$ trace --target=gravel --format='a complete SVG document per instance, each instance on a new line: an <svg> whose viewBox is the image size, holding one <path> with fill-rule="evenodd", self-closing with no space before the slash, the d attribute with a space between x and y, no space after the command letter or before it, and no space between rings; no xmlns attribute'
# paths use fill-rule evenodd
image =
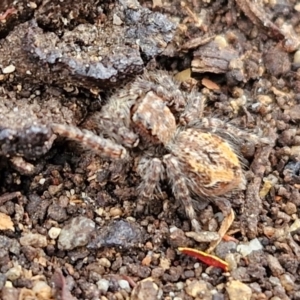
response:
<svg viewBox="0 0 300 300"><path fill-rule="evenodd" d="M298 127L300 119L299 6L294 0L277 2L241 0L230 1L218 0L214 1L86 0L19 1L3 0L0 4L0 297L5 300L28 299L94 300L157 299L177 300L208 299L244 299L255 300L300 299L299 263L300 259L299 209L300 203L300 132ZM149 202L140 198L138 187L140 183L135 158L125 162L104 159L72 141L55 136L51 128L52 123L66 124L98 132L91 116L99 111L113 93L141 74L145 70L165 69L182 81L181 88L189 92L196 88L206 100L205 117L215 117L262 138L257 145L242 139L234 140L226 131L217 133L236 145L241 157L247 182L246 189L222 196L216 202L208 199L195 203L202 232L194 232L181 204L174 201L173 192L164 180ZM211 253L229 263L230 270L225 272L180 253L177 247L187 247L205 251L219 236L219 230L231 206L235 214L235 218L224 238Z"/></svg>

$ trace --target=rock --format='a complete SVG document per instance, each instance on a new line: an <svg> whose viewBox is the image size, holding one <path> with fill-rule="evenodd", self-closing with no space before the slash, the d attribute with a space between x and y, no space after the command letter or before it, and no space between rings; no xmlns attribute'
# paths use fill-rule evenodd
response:
<svg viewBox="0 0 300 300"><path fill-rule="evenodd" d="M49 26L52 18L46 17L47 21L38 18L42 16L37 15L37 22L32 20L16 27L1 44L0 51L0 65L9 67L2 69L3 73L10 73L14 71L14 80L30 80L33 85L36 81L63 86L71 81L74 85L88 88L114 86L118 86L122 81L127 80L136 75L142 73L144 65L143 57L150 59L162 53L173 38L177 26L161 13L152 11L139 5L134 9L126 5L126 1L117 1L101 24L90 24L85 22L69 30L65 27L63 35L58 35L51 31L46 32L41 28L56 26L67 16L60 14L58 9L52 16L58 19ZM92 15L96 14L86 6L75 13L72 8L65 8L69 5L64 3L65 11L77 17L87 10ZM13 61L17 68L8 65ZM47 25L39 27L45 21ZM78 42L85 46L78 47Z"/></svg>
<svg viewBox="0 0 300 300"><path fill-rule="evenodd" d="M284 208L284 211L289 215L295 214L297 212L297 208L295 204L292 202L287 202Z"/></svg>
<svg viewBox="0 0 300 300"><path fill-rule="evenodd" d="M252 295L252 292L250 287L239 281L234 280L229 283L229 284L226 288L226 290L228 294L230 300L237 300L235 299L244 300L250 300Z"/></svg>
<svg viewBox="0 0 300 300"><path fill-rule="evenodd" d="M64 187L63 184L58 184L60 185L50 185L48 188L48 190L51 196L54 196L63 190Z"/></svg>
<svg viewBox="0 0 300 300"><path fill-rule="evenodd" d="M127 280L119 280L118 283L120 288L128 292L132 291L131 290L130 286Z"/></svg>
<svg viewBox="0 0 300 300"><path fill-rule="evenodd" d="M146 278L150 276L151 272L151 268L146 266L142 266L138 264L128 264L128 271L135 276L142 278Z"/></svg>
<svg viewBox="0 0 300 300"><path fill-rule="evenodd" d="M53 203L53 204L49 206L48 211L48 216L52 219L58 222L62 222L68 219L68 216L65 208L60 206L60 205Z"/></svg>
<svg viewBox="0 0 300 300"><path fill-rule="evenodd" d="M6 277L4 274L0 274L0 290L2 290L5 284L7 278Z"/></svg>
<svg viewBox="0 0 300 300"><path fill-rule="evenodd" d="M267 257L267 261L272 274L277 277L285 272L284 271L284 270L280 263L276 257L270 254Z"/></svg>
<svg viewBox="0 0 300 300"><path fill-rule="evenodd" d="M206 300L212 299L212 295L208 288L208 287L205 281L199 280L194 280L187 284L187 286L185 289L186 293L190 296L195 298L198 297L202 299L208 299Z"/></svg>
<svg viewBox="0 0 300 300"><path fill-rule="evenodd" d="M286 73L290 70L291 66L291 64L288 53L278 47L273 47L265 53L263 57L263 61L268 72L274 76L279 76Z"/></svg>
<svg viewBox="0 0 300 300"><path fill-rule="evenodd" d="M95 223L91 220L83 216L79 216L72 219L70 223L63 227L58 239L58 248L61 250L71 250L77 247L87 245L90 239L90 234L94 231L95 227Z"/></svg>
<svg viewBox="0 0 300 300"><path fill-rule="evenodd" d="M0 235L0 249L8 251L12 244L12 240L7 237L3 235Z"/></svg>
<svg viewBox="0 0 300 300"><path fill-rule="evenodd" d="M3 74L9 74L14 72L16 68L15 67L14 65L10 65L2 69Z"/></svg>
<svg viewBox="0 0 300 300"><path fill-rule="evenodd" d="M134 247L138 247L140 244L144 244L145 238L146 238L144 230L141 226L135 223L130 222L123 220L116 220L103 227L102 228L98 235L94 240L89 243L88 248L93 249L98 249L104 247L117 247L123 250L128 250Z"/></svg>
<svg viewBox="0 0 300 300"><path fill-rule="evenodd" d="M20 244L23 246L31 246L37 248L42 248L47 246L47 240L46 236L36 233L25 233L20 239Z"/></svg>
<svg viewBox="0 0 300 300"><path fill-rule="evenodd" d="M295 122L300 120L300 105L294 105L293 108L287 111L285 111L290 117L294 122L295 120Z"/></svg>
<svg viewBox="0 0 300 300"><path fill-rule="evenodd" d="M152 300L156 300L160 298L159 295L159 289L156 283L154 283L152 278L148 278L138 282L138 283L134 288L131 295L131 300L139 300L143 299Z"/></svg>
<svg viewBox="0 0 300 300"><path fill-rule="evenodd" d="M221 258L223 259L225 258L227 254L236 252L237 244L236 242L232 241L221 241L217 246L215 250L215 252L216 256Z"/></svg>
<svg viewBox="0 0 300 300"><path fill-rule="evenodd" d="M294 278L289 274L285 273L287 274L282 274L280 277L280 281L283 287L284 287L287 292L293 291L295 288L295 278Z"/></svg>
<svg viewBox="0 0 300 300"><path fill-rule="evenodd" d="M109 281L105 279L100 279L96 284L100 292L104 294L108 291L109 285Z"/></svg>
<svg viewBox="0 0 300 300"><path fill-rule="evenodd" d="M237 251L242 254L241 255L245 257L246 256L250 254L254 251L257 251L263 249L263 247L260 242L256 237L255 239L253 239L248 243L240 243L237 247Z"/></svg>
<svg viewBox="0 0 300 300"><path fill-rule="evenodd" d="M111 264L111 263L107 258L103 257L104 258L100 258L98 262L101 266L108 268L110 268Z"/></svg>
<svg viewBox="0 0 300 300"><path fill-rule="evenodd" d="M2 299L9 300L14 300L19 298L19 292L17 288L9 287L5 287L7 286L3 287L1 295L2 297Z"/></svg>
<svg viewBox="0 0 300 300"><path fill-rule="evenodd" d="M14 225L12 221L10 216L0 212L0 230L10 230L14 231L15 229L14 230Z"/></svg>
<svg viewBox="0 0 300 300"><path fill-rule="evenodd" d="M7 271L6 274L5 274L8 280L13 281L19 278L20 278L20 277L22 273L22 267L19 265L17 265Z"/></svg>
<svg viewBox="0 0 300 300"><path fill-rule="evenodd" d="M160 278L165 272L165 270L163 268L159 267L155 267L151 272L151 277L154 278Z"/></svg>
<svg viewBox="0 0 300 300"><path fill-rule="evenodd" d="M61 228L52 227L48 232L49 237L52 239L57 239L57 238L59 235L61 231Z"/></svg>
<svg viewBox="0 0 300 300"><path fill-rule="evenodd" d="M199 232L186 232L186 236L187 236L194 239L195 241L200 242L210 242L218 240L220 237L218 233L216 232L203 231Z"/></svg>
<svg viewBox="0 0 300 300"><path fill-rule="evenodd" d="M33 285L32 291L36 293L35 294L37 297L37 299L51 299L52 297L52 291L50 286L44 281L35 281Z"/></svg>
<svg viewBox="0 0 300 300"><path fill-rule="evenodd" d="M29 200L28 203L25 207L26 210L29 215L30 219L35 223L44 219L46 215L48 207L50 203L48 200L45 200L35 194L33 194L29 196Z"/></svg>
<svg viewBox="0 0 300 300"><path fill-rule="evenodd" d="M175 248L181 247L185 245L188 245L188 239L185 235L184 231L174 226L173 225L170 229L169 240L171 246Z"/></svg>

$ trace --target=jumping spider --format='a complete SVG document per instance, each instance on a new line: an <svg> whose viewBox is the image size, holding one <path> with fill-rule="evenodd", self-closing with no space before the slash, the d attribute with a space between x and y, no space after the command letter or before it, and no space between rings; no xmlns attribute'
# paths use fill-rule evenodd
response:
<svg viewBox="0 0 300 300"><path fill-rule="evenodd" d="M232 142L228 141L224 136L236 141L242 138L252 139L256 144L260 139L252 134L240 130L218 119L202 117L204 104L201 94L194 89L190 93L180 90L179 85L168 73L161 71L147 72L124 88L110 97L108 103L104 105L100 111L93 116L94 122L97 126L97 132L102 135L97 135L87 130L81 130L72 126L53 124L52 129L57 134L77 141L95 151L105 158L126 160L133 158L136 162L136 169L141 179L139 190L142 197L151 198L156 190L160 190L160 181L166 179L170 182L175 198L183 203L187 215L190 219L193 227L197 232L201 229L197 220L193 202L203 199L217 200L219 196L227 193L235 189L244 189L246 181L242 168L242 164Z"/></svg>

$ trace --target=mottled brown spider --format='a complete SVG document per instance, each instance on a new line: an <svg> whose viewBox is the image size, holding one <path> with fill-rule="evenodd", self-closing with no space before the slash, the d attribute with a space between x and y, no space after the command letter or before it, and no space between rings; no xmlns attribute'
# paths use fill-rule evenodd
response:
<svg viewBox="0 0 300 300"><path fill-rule="evenodd" d="M193 201L212 200L235 189L244 189L246 182L239 157L231 143L224 136L230 137L230 140L245 138L250 138L256 142L259 140L256 136L240 130L218 119L202 117L204 102L200 93L195 90L189 93L181 90L178 83L167 73L162 71L147 72L120 91L111 96L107 104L103 106L101 111L92 116L98 128L99 136L89 131L65 125L53 124L53 131L57 134L77 141L95 151L101 156L111 159L134 159L136 163L136 169L141 178L139 189L141 197L152 198L156 189L160 191L160 180L167 179L172 187L174 197L182 202L195 230L199 231L200 227L196 217Z"/></svg>

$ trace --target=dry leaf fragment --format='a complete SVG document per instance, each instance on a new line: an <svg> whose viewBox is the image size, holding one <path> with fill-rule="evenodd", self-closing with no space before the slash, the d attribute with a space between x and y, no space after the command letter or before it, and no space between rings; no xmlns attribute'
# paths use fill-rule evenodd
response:
<svg viewBox="0 0 300 300"><path fill-rule="evenodd" d="M216 267L220 268L226 272L229 271L229 266L227 262L223 260L216 256L208 254L208 253L191 248L179 247L178 250L183 253L192 257L194 257L207 264L207 265Z"/></svg>
<svg viewBox="0 0 300 300"><path fill-rule="evenodd" d="M210 243L210 247L206 250L207 253L211 253L216 247L220 242L226 234L228 230L232 224L234 220L234 211L231 209L230 215L229 213L224 219L222 223L218 233L220 237L219 239Z"/></svg>

